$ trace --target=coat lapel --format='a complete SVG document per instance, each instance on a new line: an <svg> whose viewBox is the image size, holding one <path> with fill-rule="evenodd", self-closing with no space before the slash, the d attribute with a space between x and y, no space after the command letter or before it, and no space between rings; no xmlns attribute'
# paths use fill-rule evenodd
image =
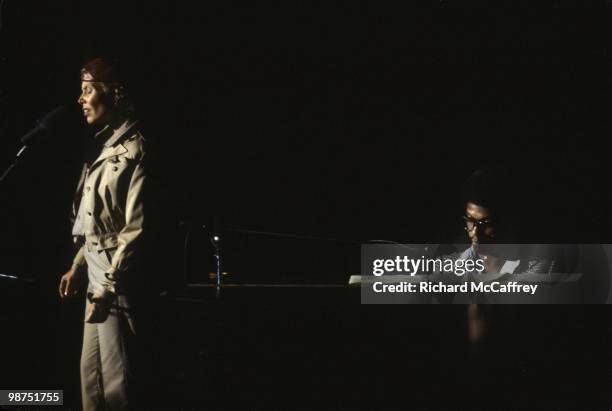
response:
<svg viewBox="0 0 612 411"><path fill-rule="evenodd" d="M112 147L104 147L103 151L93 163L92 168L98 164L99 163L111 157L119 155L127 152L128 150L121 144L117 144L116 146Z"/></svg>
<svg viewBox="0 0 612 411"><path fill-rule="evenodd" d="M87 174L88 164L84 163L81 174L73 200L72 208L72 212L71 219L74 225L74 220L78 211L78 207L80 206L80 202L83 188L86 175Z"/></svg>
<svg viewBox="0 0 612 411"><path fill-rule="evenodd" d="M127 120L112 134L104 144L103 150L96 160L92 164L92 168L102 161L111 157L119 155L128 151L120 142L132 129L138 122L136 121L131 121ZM101 133L105 131L103 130Z"/></svg>

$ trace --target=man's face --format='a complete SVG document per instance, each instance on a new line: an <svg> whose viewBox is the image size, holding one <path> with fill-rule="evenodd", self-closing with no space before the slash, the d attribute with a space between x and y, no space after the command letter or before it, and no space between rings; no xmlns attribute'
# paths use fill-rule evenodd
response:
<svg viewBox="0 0 612 411"><path fill-rule="evenodd" d="M489 209L471 202L467 202L465 214L465 228L472 243L474 244L491 241L495 236L495 229L491 217L491 213Z"/></svg>
<svg viewBox="0 0 612 411"><path fill-rule="evenodd" d="M95 124L104 124L109 115L112 106L106 102L101 93L99 93L90 81L82 81L81 90L81 94L77 102L82 106L83 114L88 124L92 125Z"/></svg>

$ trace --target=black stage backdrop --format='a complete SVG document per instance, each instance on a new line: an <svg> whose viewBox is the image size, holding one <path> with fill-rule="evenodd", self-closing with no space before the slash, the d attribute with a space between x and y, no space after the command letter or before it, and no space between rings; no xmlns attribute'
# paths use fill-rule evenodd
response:
<svg viewBox="0 0 612 411"><path fill-rule="evenodd" d="M531 242L609 242L611 238L608 137L610 133L611 6L606 2L558 1L489 6L481 2L435 1L422 8L349 2L304 5L240 6L225 2L39 2L3 0L0 33L0 166L6 167L19 147L18 140L45 112L62 103L71 110L58 129L31 147L0 191L1 272L37 278L36 299L6 286L8 295L20 295L33 317L41 309L43 334L21 324L7 349L19 347L21 356L37 349L47 335L45 353L26 363L42 362L49 372L31 380L15 358L13 376L3 375L3 382L64 387L78 404L78 323L82 315L79 303L61 307L56 296L58 277L67 269L72 254L68 214L83 155L92 134L78 114L79 70L83 61L98 54L119 58L127 69L155 162L151 172L163 193L158 204L167 226L154 258L166 258L165 272L180 271L181 227L211 225L340 239L357 243L373 239L434 243L451 241L461 234L461 184L476 169L495 166L511 177L504 194L520 205L521 220ZM233 306L227 319L240 322L243 335L263 329L255 360L243 352L230 371L224 369L223 357L210 355L202 366L226 379L241 375L242 381L216 388L218 393L246 388L258 370L278 389L312 398L310 390L321 390L321 398L332 397L337 402L319 403L321 408L337 408L345 398L335 392L354 392L346 399L349 409L361 405L359 391L374 405L395 391L383 392L386 374L405 373L415 385L419 374L430 381L468 378L445 341L463 341L461 326L443 326L438 336L427 324L455 324L461 310L402 307L391 310L359 309L357 296L336 309L327 305L290 312L281 304L249 316ZM602 341L610 334L603 310L534 307L511 318L535 318L526 328L509 331L533 361L527 367L557 371L527 374L515 367L499 373L537 383L559 375L559 358L602 346L589 362L578 356L575 363L603 365L592 376L604 388L608 369ZM274 352L322 366L327 376L313 384L316 369L299 371L272 359ZM525 339L553 317L555 330L534 339L557 348L544 359ZM440 354L432 364L421 358L417 370L409 358L379 352L397 343L401 350ZM206 352L209 347L206 318L192 319L199 329L189 340L194 352ZM302 252L304 278L337 263ZM277 247L299 248L288 240L274 246L253 239L248 251L263 254ZM330 359L354 350L341 364L344 371L331 370ZM571 398L579 403L598 396L584 389ZM245 349L235 340L230 339L226 355ZM429 393L446 387L438 382L419 387ZM217 337L232 328L223 323L209 333ZM303 392L286 380L287 373L305 387ZM258 382L250 395L261 393L265 384ZM345 272L335 272L334 280L347 278ZM562 381L568 384L579 377L572 374ZM393 379L390 387L401 388L400 380ZM273 401L276 397L269 391L263 398ZM289 263L274 270L290 271ZM468 347L460 346L462 362Z"/></svg>

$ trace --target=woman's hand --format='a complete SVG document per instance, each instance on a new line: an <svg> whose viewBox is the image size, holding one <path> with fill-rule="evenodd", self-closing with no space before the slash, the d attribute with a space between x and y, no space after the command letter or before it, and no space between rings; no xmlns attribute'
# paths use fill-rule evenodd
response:
<svg viewBox="0 0 612 411"><path fill-rule="evenodd" d="M88 293L87 297L90 302L88 311L86 312L85 322L90 323L100 323L105 322L110 312L111 306L116 297L113 293L104 291L104 289L99 289L93 293Z"/></svg>
<svg viewBox="0 0 612 411"><path fill-rule="evenodd" d="M85 322L90 323L103 323L109 315L109 309L111 308L106 305L99 302L92 302L86 315Z"/></svg>
<svg viewBox="0 0 612 411"><path fill-rule="evenodd" d="M72 268L62 276L60 281L59 288L59 293L61 298L71 297L77 295L81 289L83 277L81 271L77 269Z"/></svg>

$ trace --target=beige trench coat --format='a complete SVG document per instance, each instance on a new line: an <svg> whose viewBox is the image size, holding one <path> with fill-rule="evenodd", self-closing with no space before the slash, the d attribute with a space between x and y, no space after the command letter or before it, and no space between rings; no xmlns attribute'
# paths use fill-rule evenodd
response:
<svg viewBox="0 0 612 411"><path fill-rule="evenodd" d="M112 251L111 267L105 275L107 281L104 286L108 291L117 292L117 287L121 282L121 275L128 270L133 262L133 258L142 238L144 221L143 202L143 191L145 178L144 157L144 139L139 131L137 122L126 121L114 132L106 127L95 136L107 139L101 152L91 165L85 164L78 184L72 211L74 218L78 225L78 233L73 232L75 242L79 249L73 261L73 268L78 269L86 265L84 254L85 249L101 251L105 250Z"/></svg>

